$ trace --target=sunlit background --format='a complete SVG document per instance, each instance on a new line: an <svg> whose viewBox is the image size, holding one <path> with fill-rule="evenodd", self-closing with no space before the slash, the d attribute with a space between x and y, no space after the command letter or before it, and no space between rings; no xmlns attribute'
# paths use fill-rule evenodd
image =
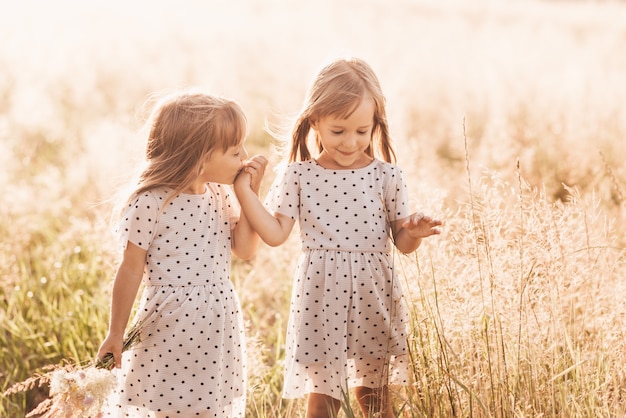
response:
<svg viewBox="0 0 626 418"><path fill-rule="evenodd" d="M520 107L521 96L538 106L572 119L571 108L614 109L625 92L621 80L625 58L619 53L623 43L624 6L615 3L498 1L456 2L403 1L385 2L332 2L250 1L209 2L101 2L97 5L71 1L52 2L24 2L5 7L1 17L4 96L14 121L36 125L62 113L55 102L63 98L68 106L76 106L86 116L103 119L102 106L117 105L122 113L142 100L147 91L194 85L244 101L254 121L263 119L270 111L295 111L302 100L303 92L314 71L327 60L341 55L356 55L369 60L379 74L388 95L396 124L407 124L408 108L440 110L445 105L450 116L450 131L458 132L462 117L487 114L495 121L511 107Z"/></svg>
<svg viewBox="0 0 626 418"><path fill-rule="evenodd" d="M433 283L439 283L445 315L431 321L445 323L450 338L472 354L472 327L501 313L527 306L538 319L537 305L555 307L542 323L527 328L529 354L553 353L542 369L527 376L538 376L536 402L514 410L520 415L558 414L569 404L584 416L612 416L625 401L624 365L625 309L618 295L624 294L624 248L626 244L626 3L614 1L257 0L50 2L29 0L3 3L0 9L0 321L5 324L0 374L3 389L61 358L93 356L106 328L110 279L115 267L116 248L107 224L113 195L141 160L145 139L140 130L144 114L142 106L151 93L190 87L232 98L243 105L250 121L249 152L269 155L273 166L279 163L263 125L284 122L297 113L315 71L333 58L350 55L366 59L377 72L388 101L388 115L399 161L408 176L413 206L446 219L445 234L418 250L434 276L425 280L421 270L417 276L424 301L431 297ZM247 313L257 375L272 376L251 390L251 409L269 403L264 415L257 411L249 416L287 416L275 391L263 392L259 387L280 388L281 345L297 239L292 247L272 250L263 246L254 264L236 264L234 277ZM466 266L480 259L484 250L493 271L490 297L502 296L488 309L474 280L484 272L467 272ZM524 288L517 302L507 291L510 277L543 279ZM30 395L25 399L3 400L0 413L33 407L39 395ZM577 385L558 385L582 367L591 367L597 386L580 379ZM50 289L60 283L73 300L85 300L86 305L72 305L72 312ZM490 386L483 381L459 370L456 378L470 388ZM505 318L500 345L507 352L510 318ZM484 402L489 410L510 411L493 398ZM55 326L61 322L78 333L69 337ZM547 215L523 212L525 202ZM35 307L54 306L54 310L38 316ZM513 335L509 341L519 350L523 338ZM537 261L556 247L555 259ZM520 262L500 267L499 262L512 257ZM477 227L484 233L471 244ZM83 317L84 330L72 322ZM463 221L475 225L463 233ZM585 253L585 261L568 259ZM521 272L507 273L517 263ZM521 296L543 301L536 305ZM502 399L518 399L507 392Z"/></svg>
<svg viewBox="0 0 626 418"><path fill-rule="evenodd" d="M249 114L253 135L260 137L265 119L294 114L298 110L311 77L322 64L337 56L354 55L366 59L376 69L388 98L391 123L405 165L425 167L420 174L436 184L449 170L428 164L434 159L463 160L463 125L478 163L497 168L514 166L516 158L522 159L522 171L538 184L547 175L551 188L560 189L560 184L593 186L599 150L618 169L624 155L626 41L624 37L624 2L442 1L408 0L392 1L337 1L237 0L233 1L123 2L27 1L4 6L0 18L2 144L9 149L1 153L5 169L32 163L43 144L24 142L23 133L39 133L41 142L75 148L90 176L113 178L141 149L140 140L130 139L138 120L136 110L151 92L192 86L239 100ZM540 159L557 160L559 166L543 174Z"/></svg>

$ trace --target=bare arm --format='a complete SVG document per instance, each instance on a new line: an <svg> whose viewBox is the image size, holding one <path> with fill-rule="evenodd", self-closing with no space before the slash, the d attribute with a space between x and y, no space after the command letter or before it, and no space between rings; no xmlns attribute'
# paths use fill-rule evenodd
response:
<svg viewBox="0 0 626 418"><path fill-rule="evenodd" d="M128 242L123 258L115 277L113 288L111 304L111 314L108 334L98 350L97 359L101 359L108 353L112 353L114 357L116 367L121 367L121 357L124 334L143 274L146 261L146 257L147 251L142 249L134 244Z"/></svg>
<svg viewBox="0 0 626 418"><path fill-rule="evenodd" d="M277 214L273 215L267 211L259 199L258 194L250 187L250 183L245 181L245 178L237 178L235 182L234 189L242 209L242 212L251 226L266 244L273 246L277 246L285 242L289 236L295 222L293 219L281 214Z"/></svg>
<svg viewBox="0 0 626 418"><path fill-rule="evenodd" d="M245 260L252 258L256 252L259 240L259 236L253 228L243 209L240 214L240 218L232 232L232 241L231 248L233 253L238 257ZM242 183L247 186L254 195L258 196L261 182L268 162L266 158L260 155L257 155L247 161L244 168L237 177L236 182Z"/></svg>
<svg viewBox="0 0 626 418"><path fill-rule="evenodd" d="M407 218L392 222L392 231L396 248L403 253L407 254L413 252L420 246L422 239L441 232L439 228L443 223L439 220L433 219L420 213L414 213Z"/></svg>

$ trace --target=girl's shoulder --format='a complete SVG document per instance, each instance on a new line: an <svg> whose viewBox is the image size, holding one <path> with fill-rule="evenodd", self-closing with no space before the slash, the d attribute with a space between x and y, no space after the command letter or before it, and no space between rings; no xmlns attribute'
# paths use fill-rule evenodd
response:
<svg viewBox="0 0 626 418"><path fill-rule="evenodd" d="M134 194L129 203L129 207L135 205L133 206L154 207L159 211L164 204L169 198L173 192L172 190L164 187L158 187L138 193Z"/></svg>
<svg viewBox="0 0 626 418"><path fill-rule="evenodd" d="M286 164L285 165L285 169L289 169L298 170L306 169L316 165L315 160L313 159L309 159L307 160L290 162Z"/></svg>
<svg viewBox="0 0 626 418"><path fill-rule="evenodd" d="M234 196L234 192L231 185L218 183L207 183L207 190L205 194L209 194L216 198L223 200L230 200Z"/></svg>
<svg viewBox="0 0 626 418"><path fill-rule="evenodd" d="M159 200L159 193L156 192L154 188L150 190L143 191L139 193L134 193L129 201L129 202L133 203L146 202L156 201L155 202Z"/></svg>
<svg viewBox="0 0 626 418"><path fill-rule="evenodd" d="M276 167L274 171L279 175L286 176L295 174L299 174L306 171L310 171L314 167L315 163L313 159L309 160L289 162L285 162L279 163Z"/></svg>
<svg viewBox="0 0 626 418"><path fill-rule="evenodd" d="M392 163L377 159L374 159L373 166L378 170L384 173L390 174L392 176L399 175L403 174L402 168L395 163Z"/></svg>
<svg viewBox="0 0 626 418"><path fill-rule="evenodd" d="M374 164L379 167L391 170L401 170L399 166L395 163L387 162L383 160L377 159L379 158L374 158L373 163Z"/></svg>

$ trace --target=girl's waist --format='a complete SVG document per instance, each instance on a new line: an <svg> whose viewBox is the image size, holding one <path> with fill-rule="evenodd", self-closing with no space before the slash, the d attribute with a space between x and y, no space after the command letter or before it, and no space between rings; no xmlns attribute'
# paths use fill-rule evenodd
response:
<svg viewBox="0 0 626 418"><path fill-rule="evenodd" d="M350 247L344 246L340 247L322 246L314 246L303 244L302 251L308 252L315 251L325 252L348 253L375 254L390 254L392 249L391 245L373 248L368 248Z"/></svg>
<svg viewBox="0 0 626 418"><path fill-rule="evenodd" d="M229 278L210 279L204 278L182 279L161 279L148 277L144 279L144 286L165 287L221 287L226 285L231 287L232 283Z"/></svg>

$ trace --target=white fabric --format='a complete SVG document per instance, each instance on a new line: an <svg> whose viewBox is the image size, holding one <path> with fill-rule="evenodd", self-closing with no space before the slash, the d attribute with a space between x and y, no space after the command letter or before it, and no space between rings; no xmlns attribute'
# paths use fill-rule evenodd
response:
<svg viewBox="0 0 626 418"><path fill-rule="evenodd" d="M290 164L273 184L265 201L269 209L299 221L303 251L295 275L288 327L283 398L296 398L312 392L343 399L343 392L353 386L380 387L389 383L406 384L408 378L406 337L408 317L402 298L401 284L395 274L389 223L409 216L406 187L401 170L396 166L377 160L363 168L351 170L332 170L323 168L313 160Z"/></svg>
<svg viewBox="0 0 626 418"><path fill-rule="evenodd" d="M134 322L142 322L141 343L123 354L118 403L105 414L111 416L153 417L162 416L243 417L245 413L246 373L244 325L239 301L230 279L231 229L237 220L239 209L227 186L208 183L205 193L200 195L180 194L162 210L168 195L168 190L158 189L142 194L130 205L119 226L122 246L129 241L147 251L147 262L144 275L145 286Z"/></svg>

